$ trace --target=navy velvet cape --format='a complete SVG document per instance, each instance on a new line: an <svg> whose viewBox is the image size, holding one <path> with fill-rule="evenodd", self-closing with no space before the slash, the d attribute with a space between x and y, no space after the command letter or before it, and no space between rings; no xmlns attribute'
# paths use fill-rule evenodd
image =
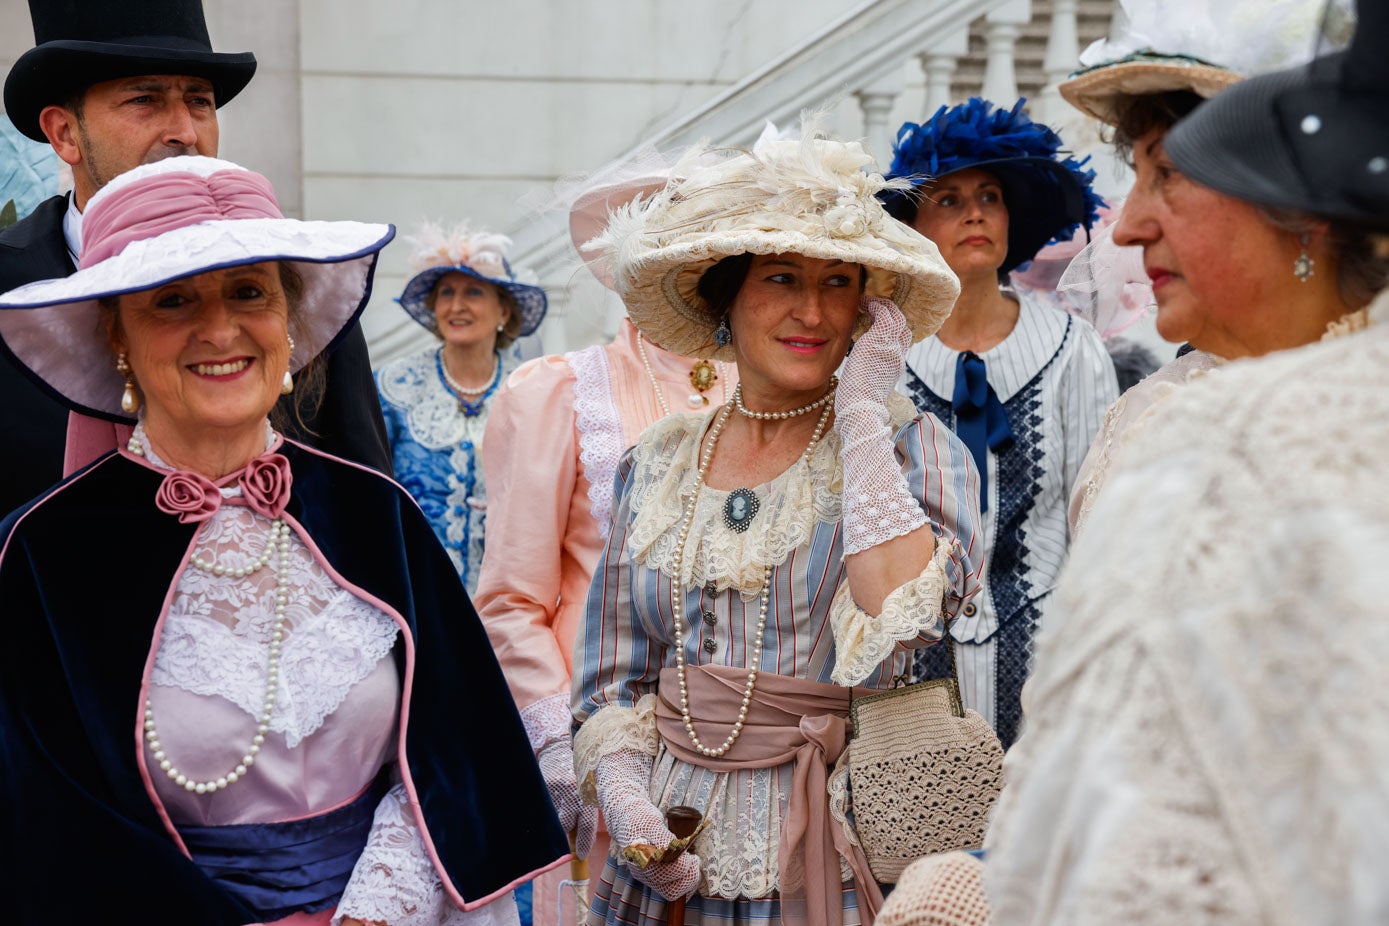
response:
<svg viewBox="0 0 1389 926"><path fill-rule="evenodd" d="M69 916L133 915L145 922L247 923L255 918L216 885L176 846L148 795L137 764L142 714L139 691L157 623L197 524L182 524L153 504L163 474L113 452L0 523L0 612L4 624L0 658L0 868L10 886L4 908L18 922L55 922ZM288 442L280 450L290 460L294 486L286 514L301 523L328 562L348 581L392 606L408 623L416 649L413 680L407 676L404 645L399 640L394 653L404 686L402 709L408 764L433 845L454 887L470 905L560 861L569 851L509 692L484 630L446 554L413 501L389 479Z"/></svg>

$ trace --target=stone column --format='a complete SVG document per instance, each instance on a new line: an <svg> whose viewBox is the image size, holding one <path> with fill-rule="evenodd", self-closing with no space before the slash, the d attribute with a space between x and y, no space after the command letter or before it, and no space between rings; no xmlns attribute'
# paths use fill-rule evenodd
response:
<svg viewBox="0 0 1389 926"><path fill-rule="evenodd" d="M1018 92L1014 65L1015 45L1023 24L1031 19L1031 0L1010 0L986 15L986 66L983 90L983 96L1002 106L1010 105L1018 96Z"/></svg>
<svg viewBox="0 0 1389 926"><path fill-rule="evenodd" d="M931 48L918 57L925 77L926 90L924 111L920 116L927 119L942 106L948 106L955 102L951 90L958 59L966 55L968 50L968 31L963 28L933 44Z"/></svg>

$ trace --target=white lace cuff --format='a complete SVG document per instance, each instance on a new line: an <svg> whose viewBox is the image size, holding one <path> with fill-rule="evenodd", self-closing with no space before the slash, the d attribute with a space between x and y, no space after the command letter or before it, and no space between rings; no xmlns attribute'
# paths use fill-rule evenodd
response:
<svg viewBox="0 0 1389 926"><path fill-rule="evenodd" d="M546 747L560 741L569 741L571 734L572 718L569 695L562 692L548 697L543 698L520 710L520 715L532 749L537 755Z"/></svg>
<svg viewBox="0 0 1389 926"><path fill-rule="evenodd" d="M656 756L659 743L655 715L656 695L649 694L642 697L634 707L616 706L603 707L591 715L574 735L575 772L579 783L581 799L593 805L598 805L594 776L598 763L604 756L620 750L635 750L645 755Z"/></svg>
<svg viewBox="0 0 1389 926"><path fill-rule="evenodd" d="M831 676L833 683L848 686L860 683L888 657L896 644L912 640L924 634L932 640L939 640L943 634L943 600L950 585L945 568L950 561L951 544L938 538L934 555L921 574L890 593L884 601L881 613L876 617L868 614L853 601L848 583L842 584L830 608L830 619L836 645L836 664Z"/></svg>
<svg viewBox="0 0 1389 926"><path fill-rule="evenodd" d="M394 926L519 926L519 917L514 898L509 894L472 912L461 910L448 898L421 840L403 785L397 783L382 799L377 807L372 829L332 920L333 926L339 926L345 916L368 922L388 923Z"/></svg>

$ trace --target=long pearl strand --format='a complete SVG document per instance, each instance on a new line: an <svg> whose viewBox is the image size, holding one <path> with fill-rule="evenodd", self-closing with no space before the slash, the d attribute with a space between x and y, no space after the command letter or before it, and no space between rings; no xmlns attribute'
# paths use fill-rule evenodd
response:
<svg viewBox="0 0 1389 926"><path fill-rule="evenodd" d="M152 702L147 699L144 715L144 727L146 740L160 769L179 786L198 794L212 793L224 789L244 777L255 762L264 742L277 697L281 647L284 636L289 579L289 527L277 517L272 521L269 538L265 549L252 566L231 568L200 558L195 554L189 559L192 566L215 575L239 578L250 575L267 565L273 553L278 552L278 570L275 597L275 616L269 646L266 687L263 708L252 740L234 769L213 780L197 781L187 776L172 764L158 737Z"/></svg>
<svg viewBox="0 0 1389 926"><path fill-rule="evenodd" d="M684 728L696 750L707 757L720 757L727 753L741 735L755 688L761 657L766 621L769 608L772 565L765 566L760 594L759 614L747 678L737 720L723 743L717 747L704 746L696 733L689 708L689 698L684 651L685 631L682 616L684 602L681 585L685 550L692 524L698 495L703 484L718 438L732 411L732 406L725 403L709 433L708 444L701 458L694 486L684 510L677 538L677 554L676 573L670 584L673 625L680 708ZM833 378L830 393L817 403L824 407L809 443L801 458L801 462L808 462L815 447L823 435L832 407L825 402L833 393Z"/></svg>
<svg viewBox="0 0 1389 926"><path fill-rule="evenodd" d="M788 411L774 412L764 412L752 411L745 406L742 399L742 383L734 389L734 403L739 413L746 417L759 420L784 420L806 414L832 402L835 396L838 382L837 377L831 376L828 392L817 400L800 408Z"/></svg>

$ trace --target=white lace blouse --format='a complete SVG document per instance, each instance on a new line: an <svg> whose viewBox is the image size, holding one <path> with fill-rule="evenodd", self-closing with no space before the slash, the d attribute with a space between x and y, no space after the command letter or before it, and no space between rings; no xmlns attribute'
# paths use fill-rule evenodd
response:
<svg viewBox="0 0 1389 926"><path fill-rule="evenodd" d="M335 584L297 534L289 532L290 586L276 700L262 750L243 778L222 790L199 796L163 776L147 742L145 763L155 773L154 787L175 825L222 825L287 821L327 812L357 797L393 757L399 712L400 680L391 654L399 631L391 617ZM276 553L265 567L243 577L216 576L191 565L181 573L158 640L149 693L162 748L171 763L189 777L204 781L227 775L249 743L264 702L279 563ZM402 926L437 923L508 926L518 921L511 896L467 914L448 900L414 823L403 786L397 783L379 802L368 841L339 904L334 924L344 916ZM223 504L201 528L194 555L232 569L254 564L266 546L272 522L246 506ZM149 462L166 469L139 428L135 431ZM220 489L225 500L242 494L239 485Z"/></svg>

